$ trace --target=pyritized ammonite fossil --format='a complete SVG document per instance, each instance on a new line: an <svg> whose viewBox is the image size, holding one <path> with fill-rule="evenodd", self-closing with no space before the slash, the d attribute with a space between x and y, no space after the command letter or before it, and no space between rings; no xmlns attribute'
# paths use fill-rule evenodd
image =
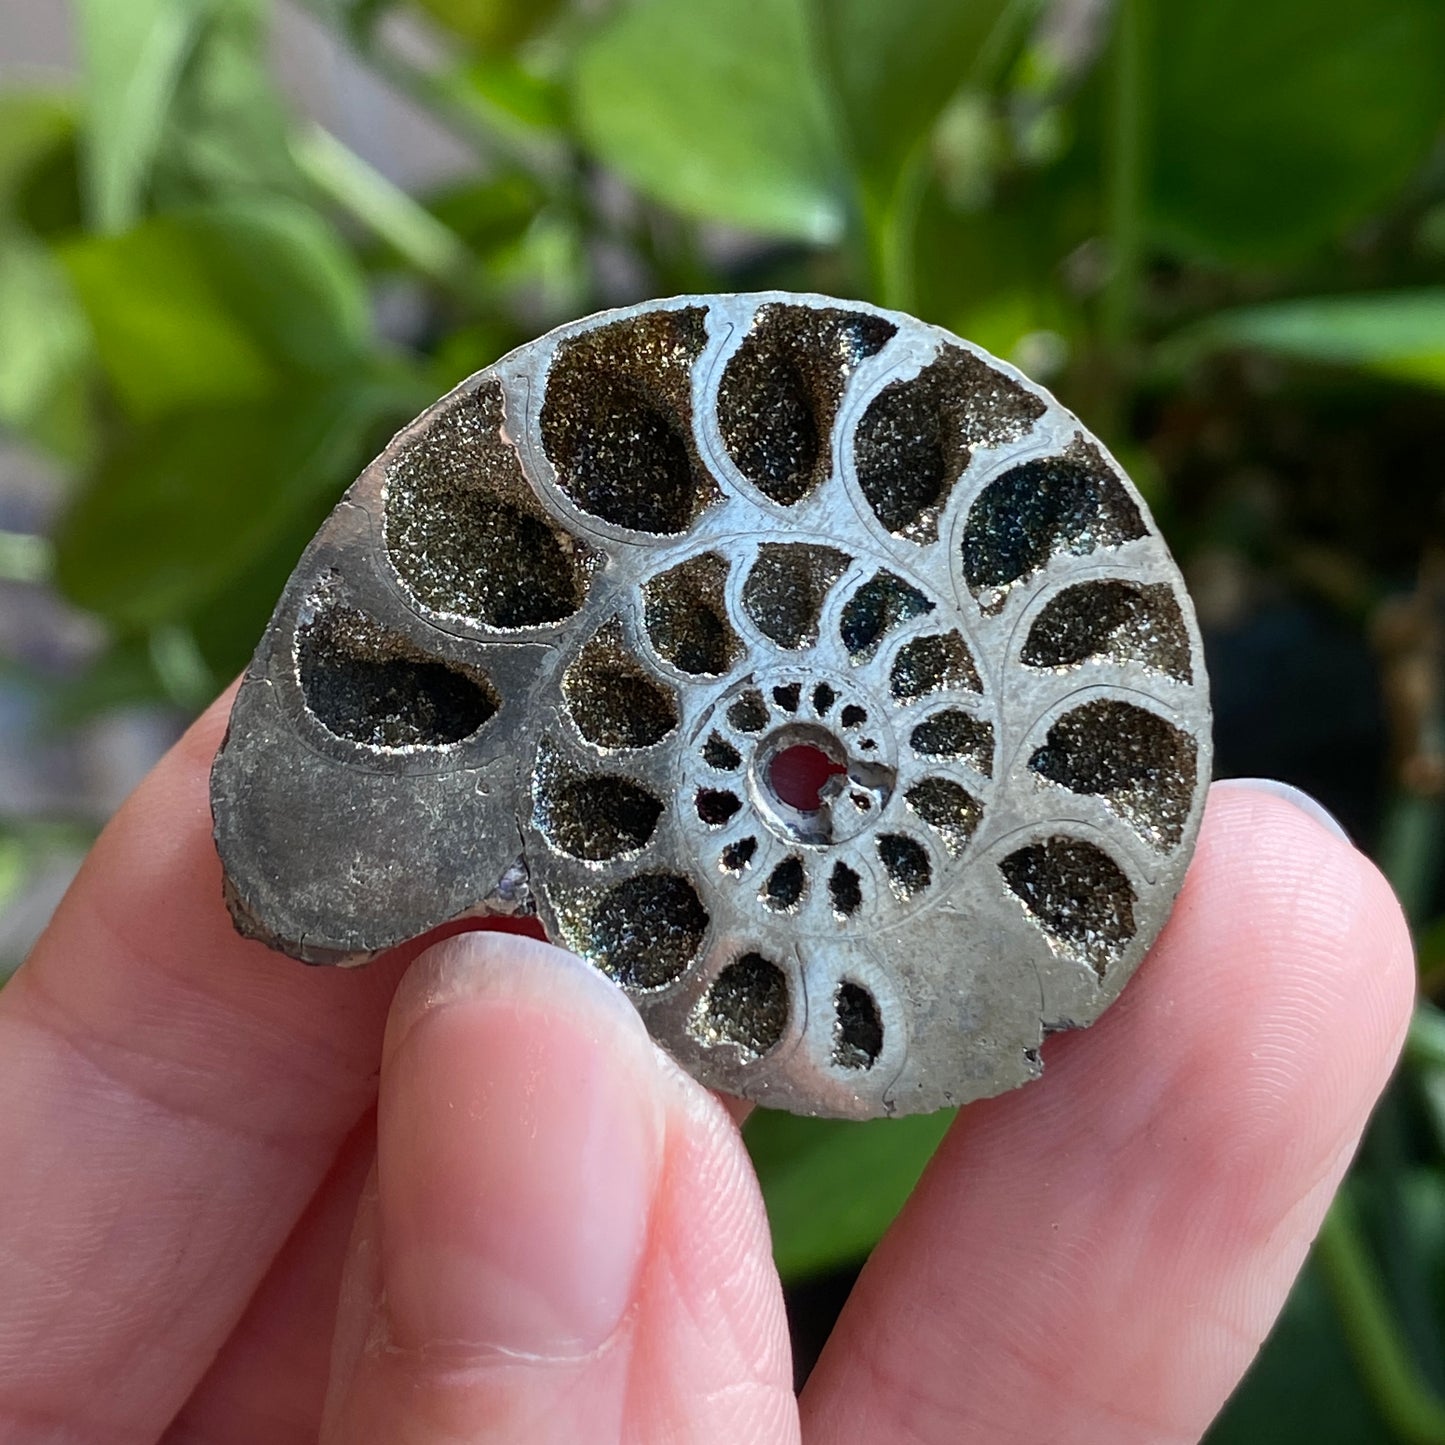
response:
<svg viewBox="0 0 1445 1445"><path fill-rule="evenodd" d="M212 780L216 835L239 928L311 963L353 963L460 916L522 910L627 990L656 1037L703 1082L773 1106L842 1117L918 1111L996 1093L1036 1076L1043 1033L1090 1023L1118 993L1168 914L1193 843L1209 770L1208 703L1198 635L1178 573L1128 478L1068 411L1009 367L939 329L861 304L777 294L678 298L593 317L550 333L468 380L397 437L340 502L295 571L240 691Z"/></svg>

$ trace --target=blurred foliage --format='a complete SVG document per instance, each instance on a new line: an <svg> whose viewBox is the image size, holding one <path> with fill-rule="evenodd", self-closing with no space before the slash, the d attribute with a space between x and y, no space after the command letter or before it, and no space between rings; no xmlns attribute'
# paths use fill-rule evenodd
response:
<svg viewBox="0 0 1445 1445"><path fill-rule="evenodd" d="M1370 838L1421 929L1423 999L1407 1062L1278 1331L1214 1434L1217 1441L1445 1441L1445 1022L1445 902L1440 883L1445 595L1439 461L1445 443L1445 5L1429 0L576 0L296 0L356 58L469 149L471 166L433 194L407 195L279 95L266 57L274 17L266 0L72 0L81 71L75 87L0 91L0 428L47 459L67 494L54 542L0 531L0 580L53 583L105 624L109 643L84 676L44 683L56 727L147 698L193 711L241 667L299 550L346 485L395 428L464 375L563 319L648 295L779 286L860 297L912 310L1000 352L1055 389L1109 440L1146 489L1188 570L1209 635L1246 660L1262 647L1248 617L1270 607L1294 657L1341 636L1389 729L1389 748L1350 823ZM748 1127L787 1278L855 1265L893 1216L948 1118L853 1126L760 1115ZM56 824L0 817L0 900L54 844ZM431 45L397 44L398 26L421 27ZM1321 792L1355 765L1326 762Z"/></svg>

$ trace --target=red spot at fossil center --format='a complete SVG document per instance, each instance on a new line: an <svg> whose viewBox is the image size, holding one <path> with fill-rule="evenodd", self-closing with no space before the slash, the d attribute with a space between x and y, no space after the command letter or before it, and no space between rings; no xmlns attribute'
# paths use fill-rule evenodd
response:
<svg viewBox="0 0 1445 1445"><path fill-rule="evenodd" d="M769 783L776 796L790 806L805 812L817 811L821 806L820 792L830 777L845 772L845 766L813 744L796 744L780 751L772 760L769 771Z"/></svg>

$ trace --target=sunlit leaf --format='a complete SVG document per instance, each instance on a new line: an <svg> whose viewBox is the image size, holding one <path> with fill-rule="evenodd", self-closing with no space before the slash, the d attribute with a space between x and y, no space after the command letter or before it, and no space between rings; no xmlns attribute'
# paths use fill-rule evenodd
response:
<svg viewBox="0 0 1445 1445"><path fill-rule="evenodd" d="M951 1109L933 1114L855 1123L807 1119L770 1111L758 1111L747 1124L746 1138L760 1179L772 1232L775 1260L785 1279L803 1278L860 1261L871 1250L898 1212L954 1117Z"/></svg>
<svg viewBox="0 0 1445 1445"><path fill-rule="evenodd" d="M320 373L343 366L363 351L368 332L368 301L362 280L350 257L316 213L281 201L254 201L204 207L147 221L124 235L88 237L64 249L64 257L94 331L100 361L116 394L136 419L152 417L174 408L266 394L286 369Z"/></svg>
<svg viewBox="0 0 1445 1445"><path fill-rule="evenodd" d="M56 406L78 405L82 374L90 354L90 337L86 319L63 268L44 246L18 230L0 225L0 427L46 445L64 441L50 430Z"/></svg>
<svg viewBox="0 0 1445 1445"><path fill-rule="evenodd" d="M619 9L582 52L576 68L573 90L579 128L589 147L647 194L689 215L811 241L834 240L843 226L842 163L817 79L808 36L804 0L635 0Z"/></svg>
<svg viewBox="0 0 1445 1445"><path fill-rule="evenodd" d="M1186 339L1191 346L1243 346L1300 361L1356 368L1404 380L1445 388L1445 287L1412 291L1302 299L1225 312L1213 317Z"/></svg>
<svg viewBox="0 0 1445 1445"><path fill-rule="evenodd" d="M1389 200L1420 164L1439 133L1445 110L1445 6L1434 0L1213 0L1206 3L1151 0L1151 89L1139 113L1153 161L1150 190L1154 218L1169 237L1189 251L1242 262L1283 260L1327 242Z"/></svg>

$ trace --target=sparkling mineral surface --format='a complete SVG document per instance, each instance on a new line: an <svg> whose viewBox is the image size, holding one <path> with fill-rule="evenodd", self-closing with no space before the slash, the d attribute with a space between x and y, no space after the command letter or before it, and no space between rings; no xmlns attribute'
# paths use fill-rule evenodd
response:
<svg viewBox="0 0 1445 1445"><path fill-rule="evenodd" d="M298 564L243 683L212 778L213 809L229 904L239 929L309 963L354 964L458 917L523 911L627 990L655 1037L704 1083L776 1107L847 1118L916 1112L994 1094L1036 1077L1043 1034L1092 1022L1120 991L1168 915L1196 836L1210 767L1209 707L1198 632L1177 571L1135 488L1099 443L1047 393L975 346L900 314L816 296L772 294L675 298L589 318L546 335L469 379L400 434L346 494Z"/></svg>

